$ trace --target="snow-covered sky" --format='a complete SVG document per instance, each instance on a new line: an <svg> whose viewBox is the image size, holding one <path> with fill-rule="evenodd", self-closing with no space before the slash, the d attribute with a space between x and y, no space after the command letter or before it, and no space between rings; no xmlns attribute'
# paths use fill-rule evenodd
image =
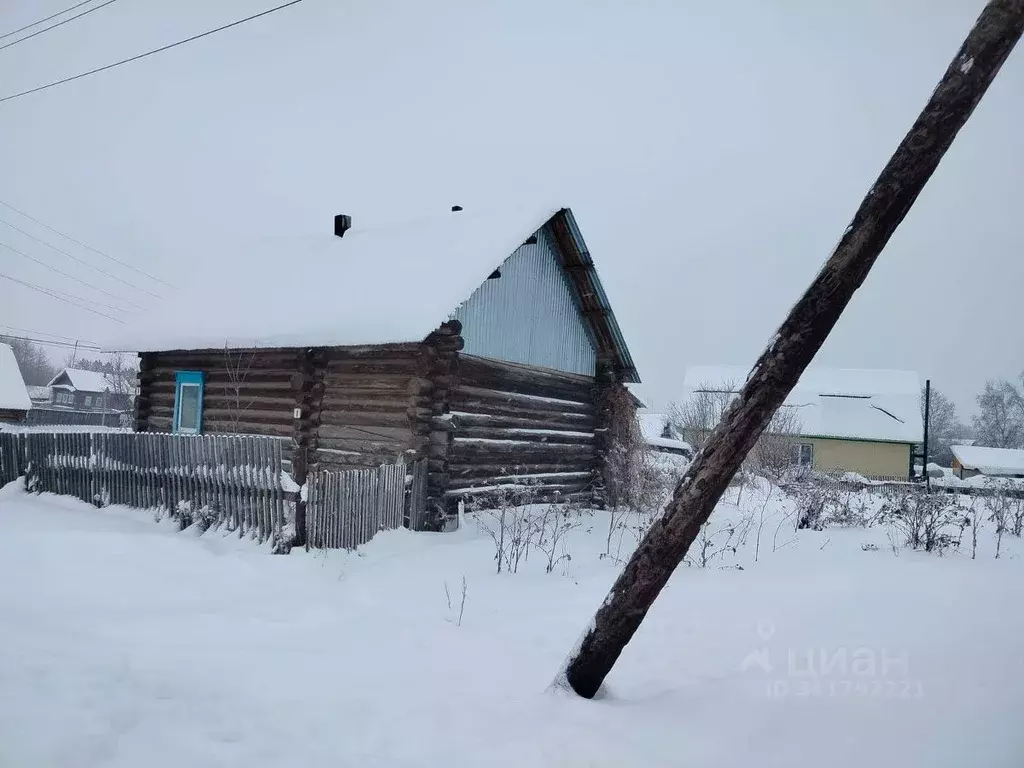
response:
<svg viewBox="0 0 1024 768"><path fill-rule="evenodd" d="M398 220L459 204L468 209L559 199L576 212L645 383L641 393L659 407L677 395L687 364L750 364L835 243L865 192L921 107L981 8L982 0L670 2L345 2L306 0L293 7L169 52L0 105L0 198L81 240L180 286L202 279L205 263L248 240L330 229L334 213ZM831 366L915 369L968 411L985 378L1016 375L1024 366L1024 330L1016 303L1023 281L1024 148L1020 143L1024 57L1018 50L1005 67L826 345L817 362ZM252 0L122 0L0 53L0 97L139 53L277 4ZM0 206L0 219L43 237L120 278L164 297L160 300L74 262L0 223L0 241L146 308L174 300L174 291L65 242ZM103 342L121 328L111 321L0 279L0 324ZM0 272L63 292L107 302L110 297L0 247ZM68 6L67 0L20 0L0 6L0 34ZM301 270L302 263L286 257L251 264L253 270ZM298 297L270 312L302 311ZM182 313L215 312L217 307L181 306Z"/></svg>

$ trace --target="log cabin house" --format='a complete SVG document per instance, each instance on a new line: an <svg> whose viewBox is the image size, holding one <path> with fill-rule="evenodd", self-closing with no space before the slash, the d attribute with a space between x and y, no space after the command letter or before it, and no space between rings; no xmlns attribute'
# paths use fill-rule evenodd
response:
<svg viewBox="0 0 1024 768"><path fill-rule="evenodd" d="M119 348L141 353L135 430L274 435L290 439L294 479L301 483L310 469L351 469L426 458L428 509L451 512L457 499L501 486L534 485L540 497L591 501L600 484L603 428L610 393L640 379L574 216L568 208L532 213L473 214L456 207L442 216L395 226L362 229L347 216L335 217L335 229L292 244L274 241L217 264L183 300L198 311L155 319ZM280 270L284 256L297 268ZM258 274L272 265L275 274Z"/></svg>

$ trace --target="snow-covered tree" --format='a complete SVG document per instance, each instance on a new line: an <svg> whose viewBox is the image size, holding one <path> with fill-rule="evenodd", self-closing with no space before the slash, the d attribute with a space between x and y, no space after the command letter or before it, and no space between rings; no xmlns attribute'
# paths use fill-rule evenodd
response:
<svg viewBox="0 0 1024 768"><path fill-rule="evenodd" d="M930 406L928 414L929 460L943 466L950 466L953 457L950 448L966 431L965 426L958 419L954 403L939 390L932 386L930 394ZM925 419L925 391L922 387L921 402L922 419Z"/></svg>
<svg viewBox="0 0 1024 768"><path fill-rule="evenodd" d="M1014 383L1005 380L995 381L989 380L984 389L977 397L979 412L973 421L978 445L1001 448L1024 448L1024 396L1021 391Z"/></svg>

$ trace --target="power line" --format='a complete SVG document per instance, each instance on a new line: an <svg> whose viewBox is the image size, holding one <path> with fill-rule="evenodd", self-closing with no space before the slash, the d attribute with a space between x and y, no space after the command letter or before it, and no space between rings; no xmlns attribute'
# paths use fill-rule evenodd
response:
<svg viewBox="0 0 1024 768"><path fill-rule="evenodd" d="M15 207L7 202L0 200L0 204L52 232L115 263L132 270L154 281L176 290L175 286L136 267L88 245L63 232L52 227L38 219Z"/></svg>
<svg viewBox="0 0 1024 768"><path fill-rule="evenodd" d="M142 309L142 307L129 300L120 297L114 294L66 272L43 261L21 251L5 243L0 242L0 246L9 250L29 260L94 290L98 291L112 298L126 303L138 309ZM116 309L122 312L126 310L111 306L112 309Z"/></svg>
<svg viewBox="0 0 1024 768"><path fill-rule="evenodd" d="M156 299L162 299L162 297L146 289L136 285L120 277L94 265L68 252L63 250L20 228L1 219L0 223L49 248L109 278L120 282L133 289L147 294Z"/></svg>
<svg viewBox="0 0 1024 768"><path fill-rule="evenodd" d="M78 303L74 299L88 302L89 300L74 296L70 294L59 294L43 287L0 273L0 277L16 283L28 288L44 294L68 304L119 323L124 325L124 320L120 319Z"/></svg>
<svg viewBox="0 0 1024 768"><path fill-rule="evenodd" d="M61 340L68 342L77 342L82 341L71 337L32 329L28 329L21 327L12 326L5 324L0 324L0 328L4 328L23 333L46 336ZM96 346L93 342L84 342Z"/></svg>
<svg viewBox="0 0 1024 768"><path fill-rule="evenodd" d="M86 10L76 15L44 28L26 36L0 46L0 51L13 46L49 31L111 4L117 0L106 0L106 2L92 8Z"/></svg>
<svg viewBox="0 0 1024 768"><path fill-rule="evenodd" d="M0 333L0 339L9 339L23 341L35 344L46 345L65 348L85 349L87 350L101 352L102 348L97 345L92 345L81 342L76 343L70 342L60 342L8 334L4 333Z"/></svg>
<svg viewBox="0 0 1024 768"><path fill-rule="evenodd" d="M7 33L0 35L0 39L4 39L37 25L43 23L87 4L94 0L82 0L82 1L70 7L39 20Z"/></svg>
<svg viewBox="0 0 1024 768"><path fill-rule="evenodd" d="M32 285L53 294L73 299L76 301L111 310L122 313L126 313L128 311L121 308L95 300L60 291L46 286L39 286L35 284L29 284L17 278L13 278L6 276L10 279L25 284Z"/></svg>
<svg viewBox="0 0 1024 768"><path fill-rule="evenodd" d="M289 2L187 38L116 62L23 91L0 98L1 103L44 90L111 69L124 64L130 63L233 27L297 4L303 0L291 0Z"/></svg>

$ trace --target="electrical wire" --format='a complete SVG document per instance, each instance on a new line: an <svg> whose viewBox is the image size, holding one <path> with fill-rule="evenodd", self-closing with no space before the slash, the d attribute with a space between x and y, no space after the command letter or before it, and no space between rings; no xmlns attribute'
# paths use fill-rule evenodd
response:
<svg viewBox="0 0 1024 768"><path fill-rule="evenodd" d="M98 301L91 299L60 291L56 289L45 286L36 286L36 284L30 284L54 294L71 298L71 299L98 307L122 313L128 313L128 310ZM20 279L14 278L8 278L17 281Z"/></svg>
<svg viewBox="0 0 1024 768"><path fill-rule="evenodd" d="M121 260L78 240L64 232L57 229L4 201L0 199L0 204L29 220L83 248L91 251L109 260L167 287L177 290L175 286L128 263Z"/></svg>
<svg viewBox="0 0 1024 768"><path fill-rule="evenodd" d="M20 28L0 35L0 39L4 39L37 25L43 23L87 4L94 0L82 0L82 1L70 7L39 20L31 23Z"/></svg>
<svg viewBox="0 0 1024 768"><path fill-rule="evenodd" d="M23 252L5 243L0 242L0 246L9 250L25 258L65 277L106 295L111 298L123 302L141 310L141 306L79 278L30 255ZM110 308L123 312L127 310L112 306Z"/></svg>
<svg viewBox="0 0 1024 768"><path fill-rule="evenodd" d="M71 342L60 342L8 334L4 333L0 333L0 339L8 339L29 342L35 344L46 345L67 348L73 348L99 352L103 349L97 345L93 345L82 342L75 343Z"/></svg>
<svg viewBox="0 0 1024 768"><path fill-rule="evenodd" d="M0 220L0 224L4 225L41 244L46 246L59 253L109 278L117 281L135 290L140 291L156 299L163 299L157 294L152 292L88 262L43 240L40 238L4 220Z"/></svg>
<svg viewBox="0 0 1024 768"><path fill-rule="evenodd" d="M70 294L59 294L43 287L15 278L0 272L0 278L5 279L49 296L63 302L121 324L125 324L124 320L120 319L78 303L74 300L90 302L89 300L74 296Z"/></svg>
<svg viewBox="0 0 1024 768"><path fill-rule="evenodd" d="M289 0L291 1L261 12L175 42L119 61L23 91L0 98L0 103L8 101L57 86L145 58L233 27L297 4L303 0Z"/></svg>
<svg viewBox="0 0 1024 768"><path fill-rule="evenodd" d="M44 28L26 36L0 46L0 51L13 46L49 31L111 4L117 0L106 0L106 2L92 8L86 10L76 15Z"/></svg>
<svg viewBox="0 0 1024 768"><path fill-rule="evenodd" d="M69 342L77 342L82 341L71 337L32 329L28 329L21 327L12 326L0 323L0 328L5 328L9 330L30 334L46 336ZM85 342L87 343L95 345L93 342Z"/></svg>

